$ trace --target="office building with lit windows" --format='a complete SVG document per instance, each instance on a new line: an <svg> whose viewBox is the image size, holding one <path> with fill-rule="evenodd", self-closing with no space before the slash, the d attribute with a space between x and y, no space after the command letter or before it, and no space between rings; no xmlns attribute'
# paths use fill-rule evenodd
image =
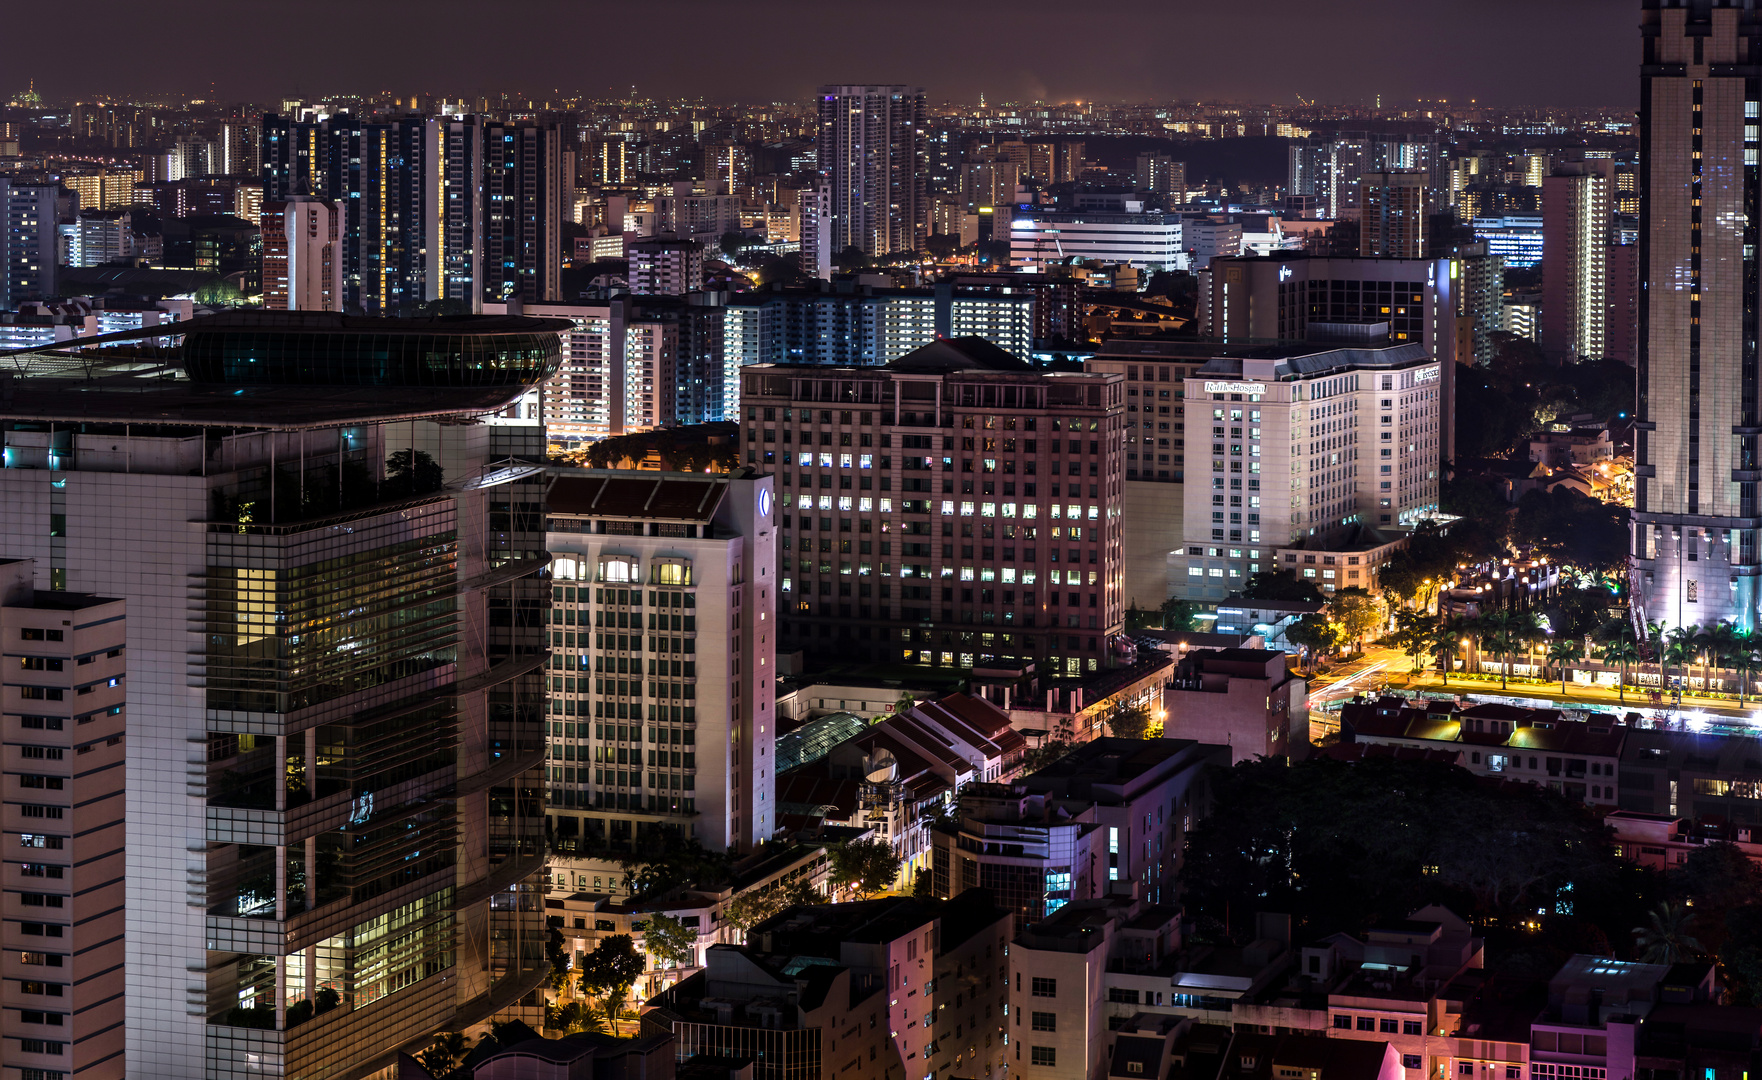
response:
<svg viewBox="0 0 1762 1080"><path fill-rule="evenodd" d="M698 240L660 237L634 241L627 245L630 292L635 295L667 295L680 296L703 291L704 244Z"/></svg>
<svg viewBox="0 0 1762 1080"><path fill-rule="evenodd" d="M339 310L358 310L370 315L410 314L441 294L440 185L438 181L439 121L418 116L374 121L345 114L309 122L269 113L263 119L261 176L265 202L285 201L300 194L333 201L342 212L341 253L344 304Z"/></svg>
<svg viewBox="0 0 1762 1080"><path fill-rule="evenodd" d="M1183 343L1116 338L1104 343L1099 353L1085 361L1085 370L1120 375L1126 382L1126 443L1125 474L1127 481L1182 483L1185 465L1184 395L1186 377L1210 358L1196 354Z"/></svg>
<svg viewBox="0 0 1762 1080"><path fill-rule="evenodd" d="M779 476L779 610L784 648L842 657L962 668L998 660L1035 661L1048 673L1077 675L1134 655L1121 637L1125 605L1121 593L1124 408L1124 380L1110 374L1040 371L980 339L963 338L929 344L879 368L762 364L741 370L742 463Z"/></svg>
<svg viewBox="0 0 1762 1080"><path fill-rule="evenodd" d="M1426 172L1416 170L1392 170L1366 173L1359 179L1360 215L1360 255L1366 257L1424 258L1426 254L1426 222L1431 203Z"/></svg>
<svg viewBox="0 0 1762 1080"><path fill-rule="evenodd" d="M1013 219L1008 222L1011 268L1019 271L1040 272L1052 263L1079 257L1099 262L1126 265L1149 271L1185 269L1189 262L1182 215L1175 213L1151 212L1057 211L1024 205L1013 209Z"/></svg>
<svg viewBox="0 0 1762 1080"><path fill-rule="evenodd" d="M745 852L773 835L777 820L772 801L777 587L772 476L556 469L547 493L547 546L553 557L549 626L546 815L554 849L564 857L631 850L636 840L660 831L695 839L713 851Z"/></svg>
<svg viewBox="0 0 1762 1080"><path fill-rule="evenodd" d="M446 298L476 313L486 304L518 299L529 303L558 300L563 256L562 224L574 206L574 149L557 123L484 121L481 117L443 118L417 115L370 119L345 113L311 121L271 113L263 117L261 180L266 203L306 195L333 201L342 212L341 249L344 307L371 315L408 315L420 312L429 301Z"/></svg>
<svg viewBox="0 0 1762 1080"><path fill-rule="evenodd" d="M314 312L236 312L178 324L184 342L157 365L40 353L10 357L18 372L0 409L0 553L32 563L37 605L89 592L126 602L126 680L106 651L97 662L123 689L70 700L123 705L128 841L121 871L127 937L61 970L76 980L116 955L125 961L127 1075L233 1078L319 1075L354 1080L383 1071L433 1038L503 1014L538 1018L536 992L548 975L542 907L545 569L543 431L495 415L558 364L557 322L526 318L390 320ZM78 789L84 728L49 730L43 736L72 737L71 781ZM61 644L91 656L79 630Z"/></svg>
<svg viewBox="0 0 1762 1080"><path fill-rule="evenodd" d="M1338 220L1359 220L1364 207L1364 179L1366 175L1401 170L1419 170L1430 188L1440 187L1443 165L1435 139L1417 139L1403 135L1356 132L1340 132L1289 145L1289 195L1313 197L1322 217Z"/></svg>
<svg viewBox="0 0 1762 1080"><path fill-rule="evenodd" d="M1439 364L1418 342L1359 347L1316 345L1232 346L1195 344L1215 355L1186 378L1185 399L1194 451L1183 489L1185 549L1169 556L1170 594L1211 606L1243 588L1251 574L1274 569L1278 552L1288 549L1334 550L1358 535L1409 528L1438 511L1440 416Z"/></svg>
<svg viewBox="0 0 1762 1080"><path fill-rule="evenodd" d="M482 304L518 299L528 304L561 300L561 271L564 259L563 222L573 220L575 164L573 135L556 122L484 122L481 170L468 181L467 199L474 194L480 203L481 258L477 265L476 290Z"/></svg>
<svg viewBox="0 0 1762 1080"><path fill-rule="evenodd" d="M1545 241L1543 216L1538 214L1506 214L1501 216L1473 218L1473 228L1476 239L1486 243L1489 253L1501 259L1505 266L1523 268L1535 267L1542 262Z"/></svg>
<svg viewBox="0 0 1762 1080"><path fill-rule="evenodd" d="M265 204L262 220L263 307L269 310L340 311L343 303L341 237L342 213L334 203L297 195L286 202L278 201Z"/></svg>

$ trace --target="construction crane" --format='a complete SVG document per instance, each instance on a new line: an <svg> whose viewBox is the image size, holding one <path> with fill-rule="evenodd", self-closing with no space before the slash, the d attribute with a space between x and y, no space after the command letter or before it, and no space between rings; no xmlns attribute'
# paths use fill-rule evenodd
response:
<svg viewBox="0 0 1762 1080"><path fill-rule="evenodd" d="M1294 93L1295 96L1300 105L1311 108L1315 107L1316 101L1313 99L1306 99L1299 93Z"/></svg>

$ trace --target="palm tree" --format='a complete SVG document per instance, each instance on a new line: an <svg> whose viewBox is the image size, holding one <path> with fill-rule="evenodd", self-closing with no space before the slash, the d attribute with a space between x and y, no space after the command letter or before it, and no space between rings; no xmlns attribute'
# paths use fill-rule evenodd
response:
<svg viewBox="0 0 1762 1080"><path fill-rule="evenodd" d="M1660 688L1664 687L1666 680L1664 641L1665 631L1663 624L1656 622L1647 622L1646 627L1645 638L1650 652L1659 666Z"/></svg>
<svg viewBox="0 0 1762 1080"><path fill-rule="evenodd" d="M1501 657L1501 687L1507 689L1512 655L1525 649L1539 632L1539 624L1535 615L1529 612L1514 612L1509 609L1502 609L1481 619L1478 630L1483 645Z"/></svg>
<svg viewBox="0 0 1762 1080"><path fill-rule="evenodd" d="M1739 704L1743 706L1748 683L1758 670L1762 670L1762 658L1758 657L1755 647L1754 635L1746 633L1737 636L1730 657L1730 664L1737 676Z"/></svg>
<svg viewBox="0 0 1762 1080"><path fill-rule="evenodd" d="M1665 635L1664 659L1667 665L1674 665L1686 674L1688 666L1692 663L1697 651L1697 629L1693 625L1674 628ZM1667 683L1666 672L1661 672L1661 680Z"/></svg>
<svg viewBox="0 0 1762 1080"><path fill-rule="evenodd" d="M572 1001L559 1004L547 1004L545 1008L545 1027L569 1033L583 1031L606 1032L605 1019L583 1002Z"/></svg>
<svg viewBox="0 0 1762 1080"><path fill-rule="evenodd" d="M459 1032L440 1032L434 1038L434 1042L420 1056L424 1068L433 1076L440 1077L450 1072L463 1061L469 1050L466 1036Z"/></svg>
<svg viewBox="0 0 1762 1080"><path fill-rule="evenodd" d="M1686 905L1666 900L1648 913L1647 923L1633 929L1641 963L1672 964L1689 960L1703 951L1701 943L1693 935L1695 915Z"/></svg>
<svg viewBox="0 0 1762 1080"><path fill-rule="evenodd" d="M1714 669L1724 672L1738 649L1741 635L1732 624L1725 622L1714 622L1707 625L1702 634L1706 650L1705 655L1712 664ZM1704 692L1707 688L1707 672L1704 666L1703 677ZM1723 690L1723 675L1720 689Z"/></svg>
<svg viewBox="0 0 1762 1080"><path fill-rule="evenodd" d="M1551 642L1547 651L1547 659L1557 665L1561 683L1562 695L1566 694L1567 665L1583 656L1583 646L1578 640L1570 638Z"/></svg>
<svg viewBox="0 0 1762 1080"><path fill-rule="evenodd" d="M1459 616L1455 616L1435 620L1431 629L1428 642L1430 648L1438 657L1444 683L1448 685L1448 677L1453 657L1459 644L1467 639L1474 632L1471 621Z"/></svg>
<svg viewBox="0 0 1762 1080"><path fill-rule="evenodd" d="M1619 666L1618 691L1618 698L1625 703L1625 682L1628 664L1639 661L1638 649L1630 634L1625 638L1618 638L1605 643L1599 654L1599 658L1606 664L1615 664Z"/></svg>

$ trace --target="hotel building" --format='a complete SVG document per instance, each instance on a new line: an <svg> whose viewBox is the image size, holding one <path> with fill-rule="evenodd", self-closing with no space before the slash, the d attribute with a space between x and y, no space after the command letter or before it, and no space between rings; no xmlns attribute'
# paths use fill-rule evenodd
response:
<svg viewBox="0 0 1762 1080"><path fill-rule="evenodd" d="M773 477L583 470L554 471L547 497L546 547L554 556L549 614L547 823L559 853L621 851L652 830L695 838L710 850L743 852L771 837L777 822L770 795L775 781L773 700L777 627Z"/></svg>
<svg viewBox="0 0 1762 1080"><path fill-rule="evenodd" d="M1333 549L1366 529L1387 532L1408 527L1438 511L1441 365L1418 343L1372 347L1333 347L1325 345L1192 346L1215 355L1186 378L1185 399L1196 442L1194 460L1183 487L1185 550L1168 559L1172 594L1210 605L1242 589L1252 574L1273 568L1280 549Z"/></svg>

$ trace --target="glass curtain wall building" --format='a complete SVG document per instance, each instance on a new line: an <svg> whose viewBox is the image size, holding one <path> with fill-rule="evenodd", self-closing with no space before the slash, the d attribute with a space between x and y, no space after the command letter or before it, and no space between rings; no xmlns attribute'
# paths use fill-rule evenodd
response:
<svg viewBox="0 0 1762 1080"><path fill-rule="evenodd" d="M487 387L460 372L452 385L389 385L380 377L316 386L229 378L229 370L41 355L13 360L21 374L0 413L0 500L13 510L0 521L0 552L36 560L38 589L102 592L129 602L127 729L127 1067L128 1075L364 1077L443 1031L531 1007L546 973L542 908L543 618L549 594L542 511L542 431L491 419L526 387L517 376ZM556 361L555 324L540 320L436 320L409 328L433 339L483 337L447 354L471 356L516 330ZM254 332L287 355L348 356L347 322L277 321ZM209 325L243 332L238 315Z"/></svg>

